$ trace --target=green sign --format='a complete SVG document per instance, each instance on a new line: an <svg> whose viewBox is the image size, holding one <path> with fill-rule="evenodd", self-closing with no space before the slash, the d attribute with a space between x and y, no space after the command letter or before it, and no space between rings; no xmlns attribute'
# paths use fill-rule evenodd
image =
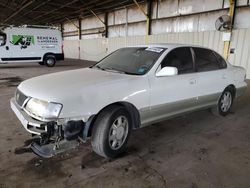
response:
<svg viewBox="0 0 250 188"><path fill-rule="evenodd" d="M26 48L32 44L35 44L34 40L34 36L28 35L12 35L12 41L10 41L13 45L17 45L21 46L21 49L25 49Z"/></svg>

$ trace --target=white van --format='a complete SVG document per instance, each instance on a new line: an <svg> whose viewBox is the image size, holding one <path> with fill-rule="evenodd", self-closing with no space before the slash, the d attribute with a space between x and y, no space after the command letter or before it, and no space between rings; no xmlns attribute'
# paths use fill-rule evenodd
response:
<svg viewBox="0 0 250 188"><path fill-rule="evenodd" d="M40 65L45 65L49 67L53 67L57 60L64 60L63 48L61 32L58 29L54 28L35 26L25 26L19 27L9 26L4 28L0 28L0 64L7 63L35 62L39 62Z"/></svg>

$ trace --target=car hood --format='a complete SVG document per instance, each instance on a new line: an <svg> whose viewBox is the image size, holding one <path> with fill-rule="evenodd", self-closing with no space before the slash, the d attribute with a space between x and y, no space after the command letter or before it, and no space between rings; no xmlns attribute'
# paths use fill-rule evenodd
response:
<svg viewBox="0 0 250 188"><path fill-rule="evenodd" d="M98 85L113 84L111 83L121 82L122 80L126 80L135 76L133 76L119 73L104 71L98 69L88 68L83 68L85 69L80 69L50 74L32 78L25 81L21 83L18 87L19 90L27 96L53 102L60 102L60 98L63 96L71 95L80 91L89 89L89 87L98 87Z"/></svg>

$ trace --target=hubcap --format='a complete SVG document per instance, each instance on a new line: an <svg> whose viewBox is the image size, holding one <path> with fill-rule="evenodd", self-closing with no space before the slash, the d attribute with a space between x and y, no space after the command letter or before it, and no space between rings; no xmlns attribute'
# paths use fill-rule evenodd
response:
<svg viewBox="0 0 250 188"><path fill-rule="evenodd" d="M232 97L231 93L227 91L227 92L224 93L221 101L221 109L223 112L227 112L230 108L232 103Z"/></svg>
<svg viewBox="0 0 250 188"><path fill-rule="evenodd" d="M122 147L127 137L128 133L128 128L129 126L127 118L124 116L119 116L113 123L110 129L109 134L109 145L113 150L117 150Z"/></svg>
<svg viewBox="0 0 250 188"><path fill-rule="evenodd" d="M54 60L52 59L48 59L47 62L47 64L52 65L54 62Z"/></svg>

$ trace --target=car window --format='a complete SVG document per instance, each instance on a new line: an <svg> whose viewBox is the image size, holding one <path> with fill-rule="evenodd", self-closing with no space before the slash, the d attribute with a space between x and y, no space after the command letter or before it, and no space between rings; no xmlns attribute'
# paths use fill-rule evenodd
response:
<svg viewBox="0 0 250 188"><path fill-rule="evenodd" d="M4 46L6 43L6 34L2 33L0 33L0 46Z"/></svg>
<svg viewBox="0 0 250 188"><path fill-rule="evenodd" d="M222 68L226 68L227 67L227 63L226 62L222 56L215 52L214 53L217 58L218 64L219 62L219 66L222 70Z"/></svg>
<svg viewBox="0 0 250 188"><path fill-rule="evenodd" d="M116 51L111 54L92 67L93 68L98 68L107 71L115 71L128 74L141 75L142 75L148 72L152 67L165 50L165 48L151 47L132 47L130 48L123 48Z"/></svg>
<svg viewBox="0 0 250 188"><path fill-rule="evenodd" d="M177 48L169 52L164 59L161 64L161 68L168 66L176 67L178 70L178 74L182 74L194 72L193 64L193 60L192 55L190 49L191 48L185 47L179 47L181 48Z"/></svg>
<svg viewBox="0 0 250 188"><path fill-rule="evenodd" d="M218 60L214 52L210 50L201 48L193 48L195 55L196 65L198 72L200 72L216 70L220 69L220 65Z"/></svg>

